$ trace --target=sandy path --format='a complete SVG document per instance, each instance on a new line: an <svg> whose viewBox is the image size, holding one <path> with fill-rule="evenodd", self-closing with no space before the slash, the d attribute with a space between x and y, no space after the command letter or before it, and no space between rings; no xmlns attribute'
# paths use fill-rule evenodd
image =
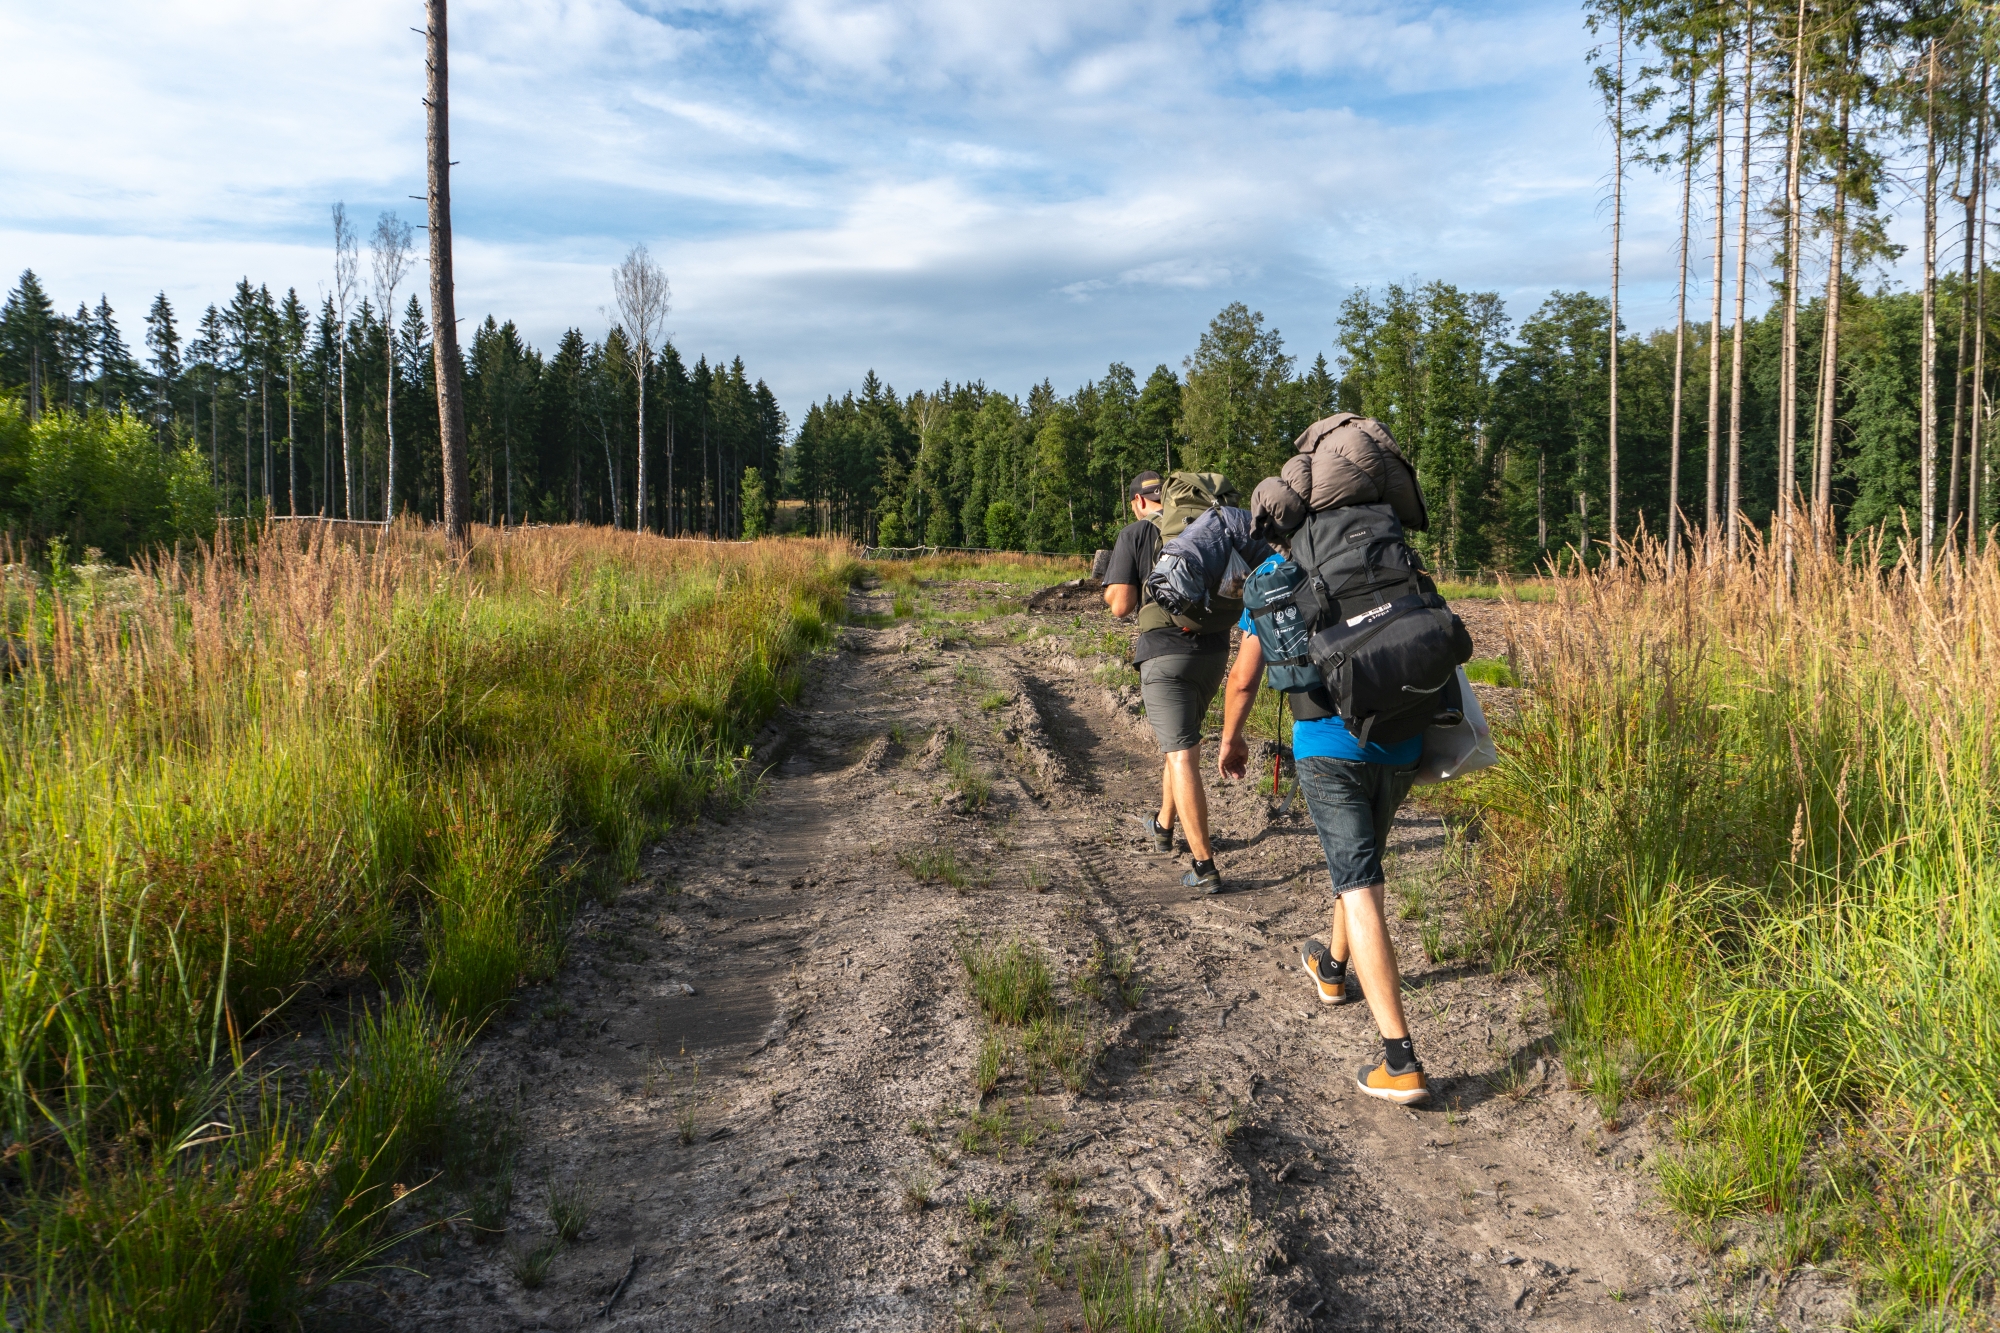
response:
<svg viewBox="0 0 2000 1333"><path fill-rule="evenodd" d="M1359 1096L1352 1070L1380 1049L1363 1005L1322 1009L1297 970L1297 942L1325 925L1324 865L1302 810L1272 820L1250 783L1213 792L1224 868L1240 891L1198 900L1177 884L1186 862L1143 854L1127 817L1156 798L1158 760L1129 706L1071 653L1106 624L1080 589L967 627L852 629L760 751L776 765L754 803L651 850L641 880L583 916L564 975L520 1002L508 1027L482 1045L481 1081L521 1107L515 1200L503 1245L455 1237L361 1295L360 1309L389 1327L448 1330L575 1329L1086 1327L1075 1269L1092 1246L1190 1291L1245 1272L1264 1328L1682 1328L1692 1307L1691 1259L1642 1205L1645 1132L1607 1133L1584 1097L1559 1089L1538 985L1426 960L1421 921L1396 921L1414 1030L1439 1096L1411 1111ZM1107 974L1097 1000L1076 999L1103 1051L1080 1095L1016 1060L984 1099L971 1079L985 1026L969 997L960 940L1036 940L1054 959L1059 999L1096 956L1136 959L1129 1005ZM1428 884L1433 930L1458 930L1442 820L1412 805L1396 827L1391 894ZM548 1184L587 1191L592 1221L534 1291L517 1281L515 1253L546 1241ZM965 811L931 741L952 726L993 788L984 810ZM910 867L948 849L968 883L921 883ZM959 586L936 597L970 609L993 604L994 591ZM1493 1091L1508 1067L1525 1071L1509 1096ZM857 609L887 611L888 598L857 595Z"/></svg>

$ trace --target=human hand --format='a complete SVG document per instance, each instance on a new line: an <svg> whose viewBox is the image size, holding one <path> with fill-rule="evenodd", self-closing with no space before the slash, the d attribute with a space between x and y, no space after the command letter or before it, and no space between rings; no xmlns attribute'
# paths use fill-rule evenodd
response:
<svg viewBox="0 0 2000 1333"><path fill-rule="evenodd" d="M1218 771L1224 778L1241 779L1246 773L1248 750L1247 743L1241 734L1231 736L1226 734L1222 739L1218 752Z"/></svg>

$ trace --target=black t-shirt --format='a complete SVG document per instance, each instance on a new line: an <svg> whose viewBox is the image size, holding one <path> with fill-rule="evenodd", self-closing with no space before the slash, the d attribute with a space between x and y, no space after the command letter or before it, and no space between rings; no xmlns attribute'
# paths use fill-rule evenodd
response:
<svg viewBox="0 0 2000 1333"><path fill-rule="evenodd" d="M1139 589L1139 604L1142 608L1153 600L1143 586L1161 552L1164 543L1157 526L1148 520L1138 520L1122 529L1114 545L1104 580L1105 585L1130 585ZM1141 632L1135 640L1132 659L1135 664L1157 657L1227 654L1231 644L1228 630L1207 634L1196 634L1170 626Z"/></svg>

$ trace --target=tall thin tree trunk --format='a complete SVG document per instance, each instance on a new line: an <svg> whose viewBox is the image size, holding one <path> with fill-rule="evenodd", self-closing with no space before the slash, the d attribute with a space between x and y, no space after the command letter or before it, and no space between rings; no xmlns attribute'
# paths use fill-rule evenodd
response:
<svg viewBox="0 0 2000 1333"><path fill-rule="evenodd" d="M1797 489L1799 284L1803 235L1802 200L1802 162L1805 110L1805 0L1800 0L1795 19L1788 154L1786 177L1785 286L1783 310L1779 445L1779 486L1778 523L1781 530L1787 571L1792 568L1794 501Z"/></svg>
<svg viewBox="0 0 2000 1333"><path fill-rule="evenodd" d="M385 471L385 496L384 523L390 522L394 519L395 439L393 421L395 370L393 343L394 333L392 325L385 318L385 358L387 365L385 411L386 454Z"/></svg>
<svg viewBox="0 0 2000 1333"><path fill-rule="evenodd" d="M668 536L679 536L679 531L676 512L676 497L674 487L674 463L675 443L674 420L670 399L666 422L667 433L666 450L666 489L667 499L665 515Z"/></svg>
<svg viewBox="0 0 2000 1333"><path fill-rule="evenodd" d="M1976 159L1974 183L1978 198L1977 219L1978 249L1975 303L1971 431L1967 470L1966 547L1968 558L1977 555L1981 536L1981 476L1986 398L1984 360L1986 337L1984 302L1986 270L1986 215L1988 164L1987 130L1990 65L1982 60L1980 110L1977 137L1979 151Z"/></svg>
<svg viewBox="0 0 2000 1333"><path fill-rule="evenodd" d="M267 517L274 508L274 485L272 476L274 465L271 436L268 372L260 372L260 391L262 418L262 444L261 488Z"/></svg>
<svg viewBox="0 0 2000 1333"><path fill-rule="evenodd" d="M1982 112L1967 165L1970 175L1962 201L1965 213L1960 322L1955 370L1954 409L1945 517L1945 541L1957 544L1960 503L1960 482L1968 398L1972 403L1971 411L1977 412L1977 387L1969 382L1968 344L1972 337L1975 237L1978 221L1980 166L1984 154ZM1982 108L1984 103L1985 77L1982 67Z"/></svg>
<svg viewBox="0 0 2000 1333"><path fill-rule="evenodd" d="M1711 551L1717 533L1720 499L1718 490L1720 453L1721 333L1723 308L1726 199L1726 147L1728 98L1726 34L1717 34L1716 117L1716 159L1711 322L1710 331L1704 538Z"/></svg>
<svg viewBox="0 0 2000 1333"><path fill-rule="evenodd" d="M286 394L287 414L288 475L288 515L295 517L298 513L296 477L297 467L297 452L295 422L295 386L296 364L294 360L288 369Z"/></svg>
<svg viewBox="0 0 2000 1333"><path fill-rule="evenodd" d="M1831 549L1833 541L1831 493L1838 395L1839 357L1846 208L1846 180L1849 134L1849 105L1843 91L1839 115L1840 156L1835 175L1835 198L1824 324L1818 437L1814 474L1815 483L1813 525L1816 536L1823 549Z"/></svg>
<svg viewBox="0 0 2000 1333"><path fill-rule="evenodd" d="M1667 529L1667 561L1670 574L1676 570L1679 552L1681 435L1685 367L1686 311L1692 192L1695 158L1695 118L1698 79L1693 55L1690 51L1688 71L1689 106L1685 140L1674 373L1673 377Z"/></svg>
<svg viewBox="0 0 2000 1333"><path fill-rule="evenodd" d="M1740 159L1739 220L1736 253L1735 300L1733 329L1726 528L1729 556L1733 562L1740 547L1742 426L1745 318L1746 310L1755 60L1755 0L1745 0L1745 47L1742 104L1742 135Z"/></svg>
<svg viewBox="0 0 2000 1333"><path fill-rule="evenodd" d="M1546 450L1538 451L1536 499L1536 518L1538 549L1546 557L1548 546L1548 523L1546 507L1547 473L1547 459Z"/></svg>
<svg viewBox="0 0 2000 1333"><path fill-rule="evenodd" d="M1624 9L1620 0L1617 23L1617 56L1614 123L1614 186L1612 232L1612 273L1610 301L1609 394L1608 412L1609 560L1612 569L1618 564L1619 459L1619 308L1622 211L1623 138L1623 73L1625 52Z"/></svg>
<svg viewBox="0 0 2000 1333"><path fill-rule="evenodd" d="M1920 575L1929 579L1936 528L1937 395L1936 374L1936 278L1938 165L1936 147L1936 105L1937 56L1934 38L1927 52L1925 141L1924 238L1920 397Z"/></svg>
<svg viewBox="0 0 2000 1333"><path fill-rule="evenodd" d="M322 419L322 469L319 475L321 487L319 514L322 519L330 518L332 501L331 474L331 434L329 404L324 377L321 381Z"/></svg>
<svg viewBox="0 0 2000 1333"><path fill-rule="evenodd" d="M354 466L350 437L347 382L347 371L345 353L347 327L343 310L340 316L340 328L336 349L339 360L339 400L343 481L341 505L342 517L352 519L352 500L354 484Z"/></svg>
<svg viewBox="0 0 2000 1333"><path fill-rule="evenodd" d="M449 153L447 0L426 0L428 224L435 378L438 397L443 479L443 520L448 539L462 544L469 530L469 465L463 403L463 369L458 344L453 286L449 178Z"/></svg>
<svg viewBox="0 0 2000 1333"><path fill-rule="evenodd" d="M648 531L648 465L645 428L646 404L646 384L650 349L642 342L639 349L640 355L638 378L635 530L642 532Z"/></svg>

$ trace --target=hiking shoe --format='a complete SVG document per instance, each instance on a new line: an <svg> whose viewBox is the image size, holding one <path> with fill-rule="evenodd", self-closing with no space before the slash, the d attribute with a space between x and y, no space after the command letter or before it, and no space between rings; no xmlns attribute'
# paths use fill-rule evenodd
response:
<svg viewBox="0 0 2000 1333"><path fill-rule="evenodd" d="M1153 851L1162 854L1171 854L1174 850L1174 836L1171 828L1162 827L1151 813L1132 816L1140 824Z"/></svg>
<svg viewBox="0 0 2000 1333"><path fill-rule="evenodd" d="M1212 858L1205 863L1197 861L1193 868L1184 875L1182 881L1184 886L1196 889L1205 895L1215 895L1226 891L1218 868Z"/></svg>
<svg viewBox="0 0 2000 1333"><path fill-rule="evenodd" d="M1364 1094L1402 1105L1428 1100L1430 1094L1420 1062L1402 1073L1391 1073L1385 1060L1375 1066L1362 1066L1356 1075L1357 1086Z"/></svg>
<svg viewBox="0 0 2000 1333"><path fill-rule="evenodd" d="M1332 976L1332 960L1328 946L1316 939L1311 939L1302 947L1300 958L1302 968L1314 982L1320 1001L1327 1005L1338 1005L1351 1002L1354 997L1349 978L1345 970L1337 977Z"/></svg>

